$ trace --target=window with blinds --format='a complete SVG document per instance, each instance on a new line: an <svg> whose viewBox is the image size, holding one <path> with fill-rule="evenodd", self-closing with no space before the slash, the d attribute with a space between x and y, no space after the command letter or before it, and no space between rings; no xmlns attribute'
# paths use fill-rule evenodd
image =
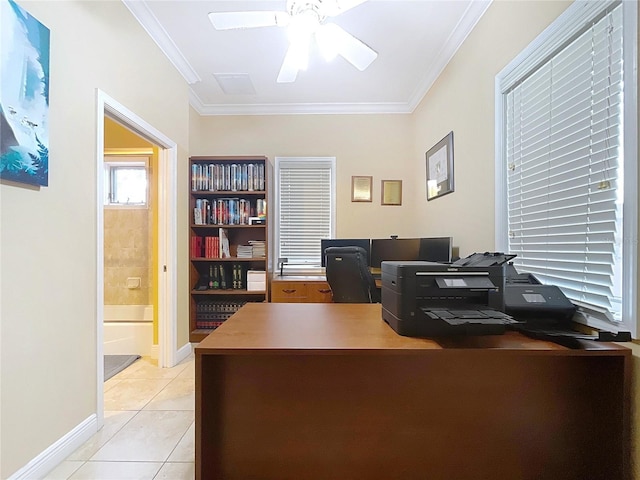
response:
<svg viewBox="0 0 640 480"><path fill-rule="evenodd" d="M320 239L325 238L333 238L335 221L335 158L275 158L277 219L276 228L276 247L278 251L277 258L288 258L287 266L321 266L321 251Z"/></svg>
<svg viewBox="0 0 640 480"><path fill-rule="evenodd" d="M111 157L105 156L104 167L105 172L104 176L105 194L104 205L110 207L143 207L147 206L148 200L148 166L149 158L145 157Z"/></svg>
<svg viewBox="0 0 640 480"><path fill-rule="evenodd" d="M624 74L623 51L623 10L621 2L611 4L537 63L510 80L511 85L502 92L503 124L503 156L506 184L508 251L517 255L513 262L519 272L531 272L544 283L557 285L575 303L591 314L615 323L621 321L623 285L623 203L624 195L623 126Z"/></svg>

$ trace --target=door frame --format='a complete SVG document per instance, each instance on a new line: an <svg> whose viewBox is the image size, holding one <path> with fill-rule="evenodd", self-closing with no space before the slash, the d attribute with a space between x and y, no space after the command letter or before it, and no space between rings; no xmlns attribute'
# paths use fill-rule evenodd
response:
<svg viewBox="0 0 640 480"><path fill-rule="evenodd" d="M97 217L96 240L97 255L96 262L96 304L97 332L96 336L97 368L97 408L98 428L102 427L104 420L104 359L103 355L104 289L104 116L111 118L145 139L159 147L158 164L158 270L157 274L158 310L158 362L160 367L173 367L177 360L177 232L176 224L177 186L177 144L158 130L121 104L99 89L96 89L97 109L97 121L96 213Z"/></svg>

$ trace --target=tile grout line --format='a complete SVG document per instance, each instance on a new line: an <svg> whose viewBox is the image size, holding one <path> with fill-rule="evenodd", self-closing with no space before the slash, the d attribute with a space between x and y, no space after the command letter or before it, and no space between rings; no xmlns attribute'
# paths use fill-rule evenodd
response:
<svg viewBox="0 0 640 480"><path fill-rule="evenodd" d="M103 396L112 389L117 388L120 383L124 380L169 380L166 384L143 405L139 409L107 410L103 412L133 412L132 416L111 434L98 444L97 450L87 459L77 460L70 460L70 462L79 463L65 478L69 479L88 464L107 463L117 464L122 463L139 463L158 464L160 465L156 473L154 474L153 479L159 478L160 473L167 464L193 464L195 461L182 461L170 462L169 460L180 444L186 437L193 423L189 424L184 432L177 441L167 456L164 461L130 460L92 460L93 457L103 448L119 433L137 417L139 413L143 411L163 392L189 368L193 359L189 357L184 361L184 365L179 370L175 370L175 375L168 377L147 376L143 375L137 379L136 372L145 366L142 363L135 371L130 373L122 378L116 378L121 374L126 373L126 369L110 379L118 381L107 390L103 392ZM157 409L147 411L182 412L194 411L190 410ZM160 368L156 366L147 362L147 364L155 368ZM190 378L186 374L185 378ZM99 431L94 434L97 435Z"/></svg>

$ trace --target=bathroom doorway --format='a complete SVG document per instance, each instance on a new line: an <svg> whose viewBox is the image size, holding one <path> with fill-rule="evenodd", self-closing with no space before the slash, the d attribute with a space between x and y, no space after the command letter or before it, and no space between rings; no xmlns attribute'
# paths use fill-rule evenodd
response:
<svg viewBox="0 0 640 480"><path fill-rule="evenodd" d="M104 240L105 162L105 119L113 121L153 145L157 150L157 165L155 169L157 176L157 230L153 272L156 295L154 314L157 318L157 347L158 367L171 367L181 360L176 344L177 316L176 206L177 200L177 147L176 143L121 104L98 89L97 94L97 147L96 204L97 222L97 276L96 307L97 329L96 341L97 363L97 402L96 409L99 429L103 423L104 340L105 258ZM138 281L132 275L132 286Z"/></svg>
<svg viewBox="0 0 640 480"><path fill-rule="evenodd" d="M157 310L157 268L158 180L157 175L158 147L106 116L104 122L104 261L104 355L138 355L158 359Z"/></svg>

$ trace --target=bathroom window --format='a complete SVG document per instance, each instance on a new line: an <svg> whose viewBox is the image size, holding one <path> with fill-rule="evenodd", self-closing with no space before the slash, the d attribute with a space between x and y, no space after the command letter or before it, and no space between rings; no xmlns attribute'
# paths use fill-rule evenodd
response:
<svg viewBox="0 0 640 480"><path fill-rule="evenodd" d="M130 207L146 207L148 203L148 162L146 158L142 157L134 157L124 158L120 157L113 161L106 157L104 165L105 167L105 205L109 206Z"/></svg>

